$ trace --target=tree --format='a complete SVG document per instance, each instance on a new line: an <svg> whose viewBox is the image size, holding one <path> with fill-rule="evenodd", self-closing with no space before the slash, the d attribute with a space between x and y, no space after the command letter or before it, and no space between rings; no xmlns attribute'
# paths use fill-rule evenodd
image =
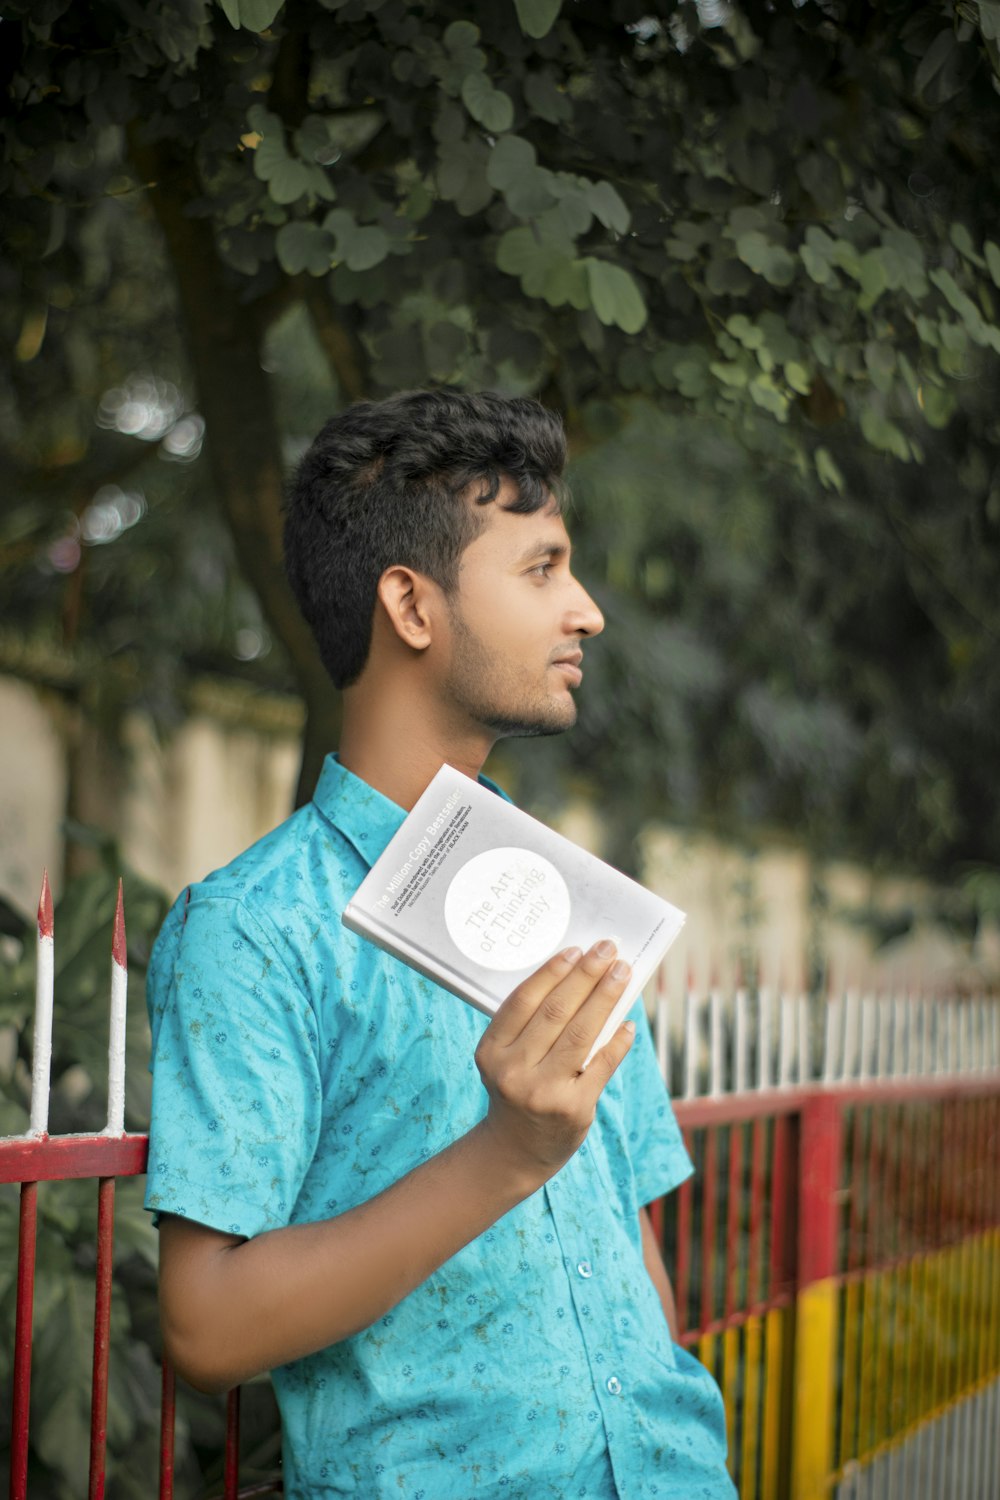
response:
<svg viewBox="0 0 1000 1500"><path fill-rule="evenodd" d="M648 8L631 0L519 0L478 9L394 0L175 0L159 5L11 3L5 11L21 42L9 51L5 132L6 286L24 299L21 323L6 325L14 490L92 496L94 484L134 457L134 439L100 450L91 416L151 326L205 423L211 480L240 568L290 661L309 713L301 788L306 793L335 730L336 703L279 570L279 516L285 447L305 426L282 422L266 368L268 343L292 333L324 351L334 403L430 380L534 392L565 410L577 454L644 429L649 405L698 416L706 442L735 438L750 459L730 464L737 483L761 475L784 522L822 556L831 528L848 569L858 531L883 614L901 605L910 632L876 657L883 680L907 663L906 638L926 641L934 658L928 701L971 694L995 704L996 568L1000 503L994 409L1000 255L995 169L1000 3L810 1L795 7L710 0ZM789 736L801 758L832 723L825 700L839 696L848 766L835 814L847 817L867 769L847 743L878 697L843 681L851 634L840 596L824 616L834 652L823 699L795 739L795 681L743 702L737 760L778 791L762 799L768 816L802 808L778 774ZM784 585L792 623L814 608L780 527L746 607ZM941 813L937 852L966 852L985 788L973 764L968 808ZM618 585L659 629L670 592L626 567ZM917 783L929 798L956 747L943 743L926 775L884 771L899 798ZM702 748L726 708L706 684L713 710L692 726ZM953 504L928 491L927 475L957 477ZM968 744L996 748L978 713ZM644 533L669 546L654 512ZM915 728L905 722L881 771ZM879 580L878 556L891 558L890 580Z"/></svg>

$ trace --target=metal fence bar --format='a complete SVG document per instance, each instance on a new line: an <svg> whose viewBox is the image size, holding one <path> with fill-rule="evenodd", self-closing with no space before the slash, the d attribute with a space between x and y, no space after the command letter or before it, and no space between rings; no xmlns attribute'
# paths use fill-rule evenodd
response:
<svg viewBox="0 0 1000 1500"><path fill-rule="evenodd" d="M237 1500L239 1471L240 1388L236 1387L227 1394L224 1472L224 1500Z"/></svg>
<svg viewBox="0 0 1000 1500"><path fill-rule="evenodd" d="M37 1181L21 1183L19 1210L18 1263L17 1273L12 1406L10 1500L26 1500L27 1480L33 1310L37 1217Z"/></svg>
<svg viewBox="0 0 1000 1500"><path fill-rule="evenodd" d="M27 1490L27 1476L34 1295L37 1231L37 1179L22 1182L20 1192L13 1379L10 1492L11 1500L24 1500ZM36 945L36 977L32 1056L32 1080L28 1133L41 1139L47 1132L51 1066L51 1047L54 983L54 917L51 890L46 869L43 876L37 914Z"/></svg>
<svg viewBox="0 0 1000 1500"><path fill-rule="evenodd" d="M679 1335L683 1341L690 1324L692 1209L693 1186L690 1177L679 1186L677 1202L677 1239L675 1265L675 1276L676 1302L678 1314ZM689 1155L691 1150L690 1136L685 1136L684 1143Z"/></svg>
<svg viewBox="0 0 1000 1500"><path fill-rule="evenodd" d="M115 1191L115 1177L107 1177L99 1179L98 1196L97 1250L94 1330L88 1500L103 1500L105 1488L107 1421L108 1371L109 1366Z"/></svg>
<svg viewBox="0 0 1000 1500"><path fill-rule="evenodd" d="M98 1194L97 1253L95 1280L95 1307L88 1500L103 1500L106 1480L107 1412L112 1282L114 1245L115 1177L106 1176L99 1179ZM124 1135L125 1032L127 1007L127 949L122 883L119 879L112 943L110 1021L109 1026L107 1135Z"/></svg>
<svg viewBox="0 0 1000 1500"><path fill-rule="evenodd" d="M52 1032L54 995L54 916L51 890L46 869L43 874L37 917L35 1007L33 1028L31 1097L28 1132L36 1137L47 1133L50 1088Z"/></svg>
<svg viewBox="0 0 1000 1500"><path fill-rule="evenodd" d="M159 1500L173 1500L174 1489L175 1437L176 1415L176 1385L173 1367L165 1353L162 1360L159 1471Z"/></svg>

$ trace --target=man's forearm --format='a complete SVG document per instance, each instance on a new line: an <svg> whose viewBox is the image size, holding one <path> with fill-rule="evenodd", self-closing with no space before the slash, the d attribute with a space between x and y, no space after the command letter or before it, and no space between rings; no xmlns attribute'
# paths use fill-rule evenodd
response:
<svg viewBox="0 0 1000 1500"><path fill-rule="evenodd" d="M229 1237L181 1219L166 1217L161 1226L161 1312L166 1348L181 1374L200 1389L222 1391L252 1376L336 1342L372 1324L450 1258L540 1185L499 1157L485 1125L480 1125L373 1199L333 1219L266 1232L250 1240Z"/></svg>

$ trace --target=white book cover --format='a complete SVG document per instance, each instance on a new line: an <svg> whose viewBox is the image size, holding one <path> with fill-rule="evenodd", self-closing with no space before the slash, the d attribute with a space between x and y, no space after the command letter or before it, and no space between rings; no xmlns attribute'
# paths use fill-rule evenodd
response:
<svg viewBox="0 0 1000 1500"><path fill-rule="evenodd" d="M630 982L595 1042L587 1061L613 1036L684 923L685 913L462 773L445 764L436 775L342 913L344 924L490 1016L514 988L559 950L575 945L584 950L605 937L616 940L619 955L633 967Z"/></svg>

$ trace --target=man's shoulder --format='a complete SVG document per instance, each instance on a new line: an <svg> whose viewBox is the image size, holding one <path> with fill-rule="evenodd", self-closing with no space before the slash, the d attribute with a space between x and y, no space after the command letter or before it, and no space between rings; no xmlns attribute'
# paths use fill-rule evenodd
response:
<svg viewBox="0 0 1000 1500"><path fill-rule="evenodd" d="M196 911L214 926L249 921L274 935L290 932L290 928L316 912L328 916L342 909L364 874L350 842L309 803L227 862L182 889L165 921L156 946L158 959L178 941L182 931Z"/></svg>
<svg viewBox="0 0 1000 1500"><path fill-rule="evenodd" d="M263 904L272 911L288 904L301 905L326 904L335 888L342 885L345 901L362 875L356 868L357 858L348 840L320 814L311 801L227 862L186 888L179 899L187 903L206 900L235 901L253 909Z"/></svg>

